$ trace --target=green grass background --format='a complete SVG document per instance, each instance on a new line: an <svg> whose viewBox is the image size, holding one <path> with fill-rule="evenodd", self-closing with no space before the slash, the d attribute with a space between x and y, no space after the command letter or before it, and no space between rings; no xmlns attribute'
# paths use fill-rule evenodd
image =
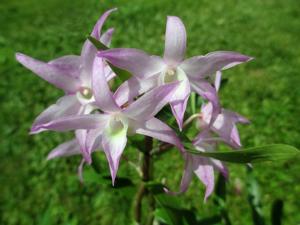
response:
<svg viewBox="0 0 300 225"><path fill-rule="evenodd" d="M63 93L20 66L14 59L15 52L19 51L43 60L48 60L67 54L79 54L83 42L101 13L112 7L118 7L119 11L108 20L105 27L114 26L116 30L111 47L128 47L141 48L153 54L162 54L164 42L163 38L167 15L177 15L184 21L188 35L188 56L203 54L217 50L232 50L256 57L254 61L227 71L223 75L230 80L220 94L224 107L237 111L249 118L253 123L240 129L242 142L246 147L275 143L284 143L300 147L300 74L300 5L298 0L251 0L238 1L186 0L182 1L152 0L114 0L110 1L88 0L40 0L0 0L0 156L0 224L130 224L132 199L135 189L114 189L95 181L86 182L83 186L79 183L76 174L80 156L46 162L47 153L58 144L69 139L72 135L47 132L34 136L29 136L28 131L34 119L44 108L53 103ZM268 220L272 200L279 198L285 201L284 224L295 225L300 223L300 167L299 158L283 162L278 162L255 165L253 169L261 188L263 212ZM242 225L252 224L250 208L247 202L245 186L245 168L241 165L229 165L230 171L228 206L233 224ZM182 163L177 151L172 151L155 161L156 180L166 179L171 188L177 188L182 173ZM194 207L200 217L212 216L214 212L213 200L203 203L203 185L195 178L189 191L180 197L182 205L188 208ZM139 183L135 171L123 160L118 174L133 178L134 184ZM128 147L124 154L137 161L137 151ZM104 171L108 171L107 164L102 156L102 166ZM236 192L237 186L241 187L240 193ZM88 168L84 171L87 173L92 169Z"/></svg>

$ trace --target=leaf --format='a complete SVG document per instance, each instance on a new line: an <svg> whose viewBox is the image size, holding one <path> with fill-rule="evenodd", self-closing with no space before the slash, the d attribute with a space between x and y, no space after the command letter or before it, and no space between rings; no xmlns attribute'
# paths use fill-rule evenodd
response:
<svg viewBox="0 0 300 225"><path fill-rule="evenodd" d="M105 50L109 49L108 47L95 38L91 36L88 36L88 40L99 50Z"/></svg>
<svg viewBox="0 0 300 225"><path fill-rule="evenodd" d="M283 144L276 144L258 147L255 147L242 150L235 150L220 152L202 152L192 149L191 148L191 144L187 143L185 145L188 152L199 155L205 157L209 157L224 161L235 163L255 163L268 161L272 161L283 160L291 158L297 156L300 152L298 149L292 146Z"/></svg>
<svg viewBox="0 0 300 225"><path fill-rule="evenodd" d="M247 166L247 181L248 201L251 208L252 214L253 224L256 225L265 225L265 222L262 210L261 197L259 185L257 181L252 172L252 168L249 166Z"/></svg>
<svg viewBox="0 0 300 225"><path fill-rule="evenodd" d="M114 66L114 65L110 64L112 63L107 62L107 63L115 74L117 74L117 78L118 78L122 81L128 80L131 76L131 74L127 71ZM95 38L91 36L88 36L88 40L99 50L105 50L110 49L98 40Z"/></svg>

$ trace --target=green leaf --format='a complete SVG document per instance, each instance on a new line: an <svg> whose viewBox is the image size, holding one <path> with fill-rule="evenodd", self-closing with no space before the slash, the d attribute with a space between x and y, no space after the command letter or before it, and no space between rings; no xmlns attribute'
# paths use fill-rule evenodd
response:
<svg viewBox="0 0 300 225"><path fill-rule="evenodd" d="M249 166L247 166L247 181L248 201L251 209L252 215L253 225L266 225L262 209L261 197L260 188L258 183L252 171L252 168Z"/></svg>
<svg viewBox="0 0 300 225"><path fill-rule="evenodd" d="M91 36L88 36L88 40L99 50L105 50L110 49L98 40L95 38Z"/></svg>
<svg viewBox="0 0 300 225"><path fill-rule="evenodd" d="M190 144L185 144L187 151L193 154L199 155L205 157L209 157L224 161L235 163L255 163L269 161L285 160L299 155L300 151L295 147L283 144L276 144L258 147L256 147L240 150L235 150L220 152L202 152L192 149Z"/></svg>

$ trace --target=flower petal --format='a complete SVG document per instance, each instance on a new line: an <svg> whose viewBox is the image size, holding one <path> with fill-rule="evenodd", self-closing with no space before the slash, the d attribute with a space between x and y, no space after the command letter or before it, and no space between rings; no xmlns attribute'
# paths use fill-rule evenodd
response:
<svg viewBox="0 0 300 225"><path fill-rule="evenodd" d="M112 93L111 92L107 83L105 75L103 59L99 57L94 58L93 73L93 77L92 82L93 92L97 106L103 111L106 112L115 112L120 111L120 109L116 103Z"/></svg>
<svg viewBox="0 0 300 225"><path fill-rule="evenodd" d="M41 126L50 122L51 121L59 118L78 114L81 110L81 105L75 95L67 95L62 97L57 101L57 102L49 107L38 116L35 120L32 126L32 128L36 127Z"/></svg>
<svg viewBox="0 0 300 225"><path fill-rule="evenodd" d="M218 71L227 69L239 64L245 62L252 60L253 58L236 52L224 51L217 51L208 54L204 56L196 56L188 59L183 62L180 66L186 73L189 77L196 79L198 79L203 78L216 73Z"/></svg>
<svg viewBox="0 0 300 225"><path fill-rule="evenodd" d="M112 184L114 185L115 180L119 165L119 161L127 142L127 136L126 138L127 131L127 127L125 130L125 128L123 129L117 133L104 132L102 136L102 146L105 153L108 161L109 163L110 171L112 179Z"/></svg>
<svg viewBox="0 0 300 225"><path fill-rule="evenodd" d="M123 112L125 114L130 118L134 120L146 121L147 120L155 116L171 99L178 86L180 83L176 82L168 84L164 85L163 85L153 89L145 94L137 100L128 106Z"/></svg>
<svg viewBox="0 0 300 225"><path fill-rule="evenodd" d="M114 33L114 28L111 28L107 30L100 38L100 43L101 41L104 45L109 46L111 42L113 33Z"/></svg>
<svg viewBox="0 0 300 225"><path fill-rule="evenodd" d="M48 154L47 159L48 160L50 160L59 157L65 157L77 154L81 154L80 147L78 141L75 139L72 140L61 144L55 148Z"/></svg>
<svg viewBox="0 0 300 225"><path fill-rule="evenodd" d="M180 18L173 16L168 16L167 21L166 31L165 38L165 43L164 60L166 61L168 65L172 65L175 66L181 62L184 58L185 57L186 45L186 32L185 27Z"/></svg>
<svg viewBox="0 0 300 225"><path fill-rule="evenodd" d="M215 167L213 168L216 168L227 180L229 176L229 172L228 169L224 163L218 160L212 159L209 160L213 163L211 164Z"/></svg>
<svg viewBox="0 0 300 225"><path fill-rule="evenodd" d="M80 129L95 129L97 128L106 126L107 122L107 120L109 116L104 114L93 114L89 115L77 115L60 118L55 120L51 121L48 123L33 127L31 130L31 134L34 134L39 133L46 130L63 131L75 130Z"/></svg>
<svg viewBox="0 0 300 225"><path fill-rule="evenodd" d="M188 80L187 79L180 82L179 86L175 92L170 103L173 114L175 117L180 130L182 130L183 124L184 113L185 113L187 103L190 93L190 85Z"/></svg>
<svg viewBox="0 0 300 225"><path fill-rule="evenodd" d="M209 161L208 159L201 157L197 156L193 156L193 168L194 172L206 187L204 201L206 201L208 197L212 194L214 187L214 171L213 167Z"/></svg>
<svg viewBox="0 0 300 225"><path fill-rule="evenodd" d="M97 51L96 47L88 40L86 40L84 44L81 52L82 62L83 63L82 68L81 79L86 83L90 83L93 66L94 59L96 55ZM98 40L100 40L102 27L104 23L107 18L112 12L118 10L115 8L105 12L99 19L94 27L92 32L91 35L92 36ZM106 39L107 34L103 37Z"/></svg>
<svg viewBox="0 0 300 225"><path fill-rule="evenodd" d="M133 126L136 133L152 137L161 141L164 142L171 144L179 148L179 150L183 152L184 151L183 146L180 140L177 136L175 132L166 124L156 118L153 118L145 122L142 122L132 121L131 124Z"/></svg>
<svg viewBox="0 0 300 225"><path fill-rule="evenodd" d="M119 87L114 94L114 97L118 105L121 106L128 102L129 103L133 101L135 97L137 97L142 94L157 86L158 84L158 78L157 76L153 76L147 79L139 79L133 76L128 80L123 83Z"/></svg>
<svg viewBox="0 0 300 225"><path fill-rule="evenodd" d="M68 93L75 93L79 88L80 87L80 83L79 79L77 79L71 76L69 76L70 71L66 71L65 69L61 69L61 68L38 60L25 55L20 53L16 53L16 57L17 61L40 77L45 80Z"/></svg>
<svg viewBox="0 0 300 225"><path fill-rule="evenodd" d="M117 8L112 8L114 9L111 9L102 14L102 15L99 19L94 27L92 32L91 35L92 36L98 40L100 39L102 27L108 16L113 12L117 10Z"/></svg>
<svg viewBox="0 0 300 225"><path fill-rule="evenodd" d="M75 133L76 138L80 146L80 150L85 160L88 164L91 164L91 158L90 154L87 153L86 148L87 131L88 130L84 130L80 129L81 130L76 130Z"/></svg>
<svg viewBox="0 0 300 225"><path fill-rule="evenodd" d="M95 150L102 147L101 142L102 144L102 134L104 130L103 126L102 128L95 129L91 130L88 131L86 142L86 151L88 154L89 156Z"/></svg>
<svg viewBox="0 0 300 225"><path fill-rule="evenodd" d="M48 64L52 65L61 70L61 71L65 71L65 75L66 73L67 75L75 78L79 78L80 74L81 61L81 57L76 55L68 55L49 61Z"/></svg>
<svg viewBox="0 0 300 225"><path fill-rule="evenodd" d="M211 117L210 118L209 125L211 125L216 119L216 118L221 111L219 100L216 89L215 88L211 86L211 84L206 81L202 81L190 80L191 84L192 90L196 92L205 99L207 99L212 105Z"/></svg>
<svg viewBox="0 0 300 225"><path fill-rule="evenodd" d="M215 76L215 80L214 85L217 92L219 91L221 83L222 78L222 74L221 71L217 71Z"/></svg>
<svg viewBox="0 0 300 225"><path fill-rule="evenodd" d="M166 66L162 59L156 56L151 56L142 51L137 49L123 48L118 48L114 49L111 49L99 52L97 55L104 58L114 65L128 71L139 78L148 78L163 71Z"/></svg>

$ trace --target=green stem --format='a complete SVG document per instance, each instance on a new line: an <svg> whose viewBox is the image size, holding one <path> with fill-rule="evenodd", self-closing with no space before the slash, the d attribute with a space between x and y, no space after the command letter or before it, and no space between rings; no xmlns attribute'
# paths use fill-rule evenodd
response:
<svg viewBox="0 0 300 225"><path fill-rule="evenodd" d="M149 208L151 213L149 213L149 217L147 221L147 224L153 224L153 212L155 209L155 203L152 195L145 187L144 183L146 183L152 180L153 178L153 169L151 151L153 147L153 139L150 137L145 136L145 147L143 153L142 164L141 168L142 172L142 181L138 190L135 200L134 217L137 224L141 224L142 220L142 201L146 194L148 196Z"/></svg>

